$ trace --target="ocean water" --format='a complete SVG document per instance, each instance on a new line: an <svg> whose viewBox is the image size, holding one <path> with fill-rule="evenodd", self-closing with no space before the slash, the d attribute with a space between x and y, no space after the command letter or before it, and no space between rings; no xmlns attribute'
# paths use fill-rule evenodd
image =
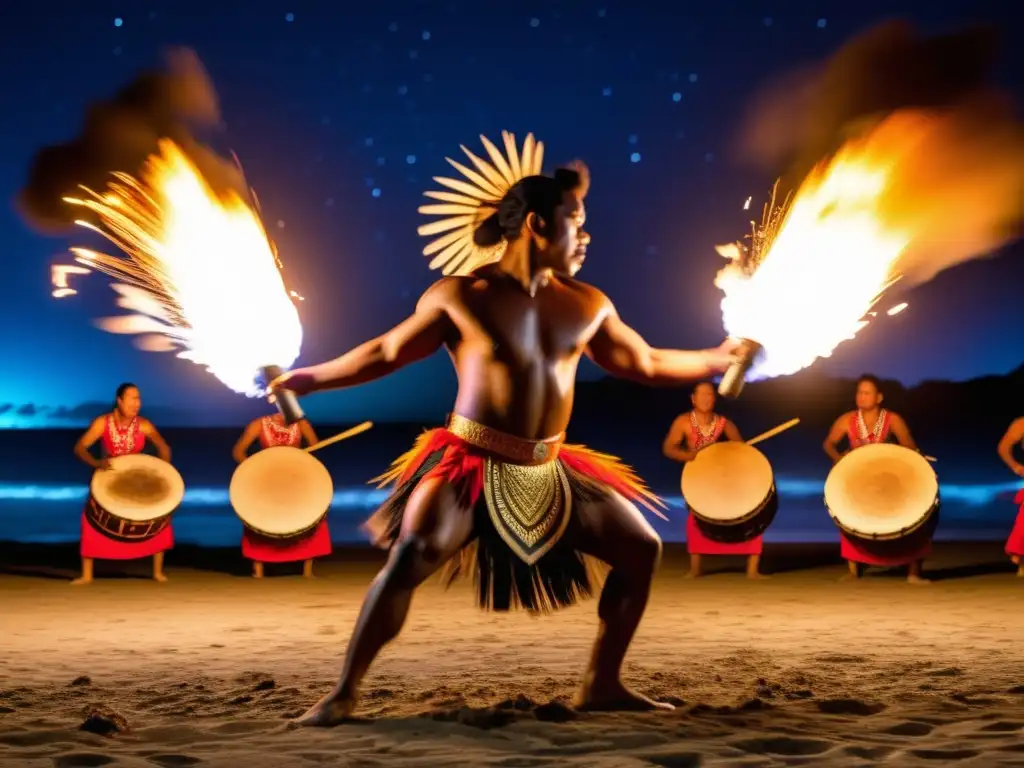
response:
<svg viewBox="0 0 1024 768"><path fill-rule="evenodd" d="M90 471L71 454L78 432L66 430L0 431L0 540L24 542L72 542L78 540L81 508L86 500ZM932 441L926 445L928 452L940 457L936 467L941 482L942 509L937 538L948 540L998 540L1007 537L1017 511L1011 499L1020 485L1000 464L993 451L957 442L944 445ZM172 448L174 464L186 479L186 497L173 519L177 541L210 546L232 546L239 542L243 527L229 505L227 489L234 466L230 455L238 430L166 429L162 431ZM773 465L780 502L778 514L765 539L770 542L817 542L837 540L837 532L823 505L823 486L830 464L820 449L820 436L792 432L761 444ZM340 544L366 541L358 527L386 495L367 483L408 447L421 428L414 426L377 426L372 431L324 449L317 454L333 475L336 495L328 517L333 539ZM626 430L588 429L575 427L571 439L619 456L632 465L669 504L668 522L652 518L652 523L666 541L684 541L685 508L679 490L680 467L660 456L660 434L643 434ZM344 428L319 427L321 438Z"/></svg>

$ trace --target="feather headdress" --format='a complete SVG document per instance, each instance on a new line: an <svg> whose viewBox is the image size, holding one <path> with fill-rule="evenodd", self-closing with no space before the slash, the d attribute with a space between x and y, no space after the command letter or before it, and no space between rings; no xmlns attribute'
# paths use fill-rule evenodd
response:
<svg viewBox="0 0 1024 768"><path fill-rule="evenodd" d="M449 190L425 191L424 196L441 202L422 206L417 210L423 214L442 217L417 228L421 236L438 236L423 249L424 256L433 257L429 265L430 269L441 269L444 275L465 275L482 266L500 260L507 244L504 240L493 246L479 246L474 240L475 232L485 220L497 211L499 203L512 186L522 179L541 174L544 150L544 143L536 141L532 133L527 135L520 154L513 134L503 130L502 135L506 156L485 136L479 136L491 163L474 154L464 146L459 146L475 167L475 171L451 159L445 158L464 178L434 177L434 181Z"/></svg>

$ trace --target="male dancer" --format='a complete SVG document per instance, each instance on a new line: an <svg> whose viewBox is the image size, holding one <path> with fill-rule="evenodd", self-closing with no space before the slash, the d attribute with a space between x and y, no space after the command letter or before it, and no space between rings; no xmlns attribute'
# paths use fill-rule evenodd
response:
<svg viewBox="0 0 1024 768"><path fill-rule="evenodd" d="M584 353L609 373L647 384L686 382L726 369L735 359L733 342L702 352L654 349L620 319L611 301L595 288L574 279L584 261L590 237L583 229L589 172L582 164L556 171L553 177L540 175L541 149L529 135L519 158L513 137L506 134L507 160L484 138L493 166L471 155L479 174L454 164L471 182L438 180L458 192L427 192L447 204L421 208L424 213L456 214L420 228L421 234L447 233L424 249L451 274L424 291L413 315L385 334L332 361L291 372L271 385L301 394L370 382L446 348L458 372L459 389L448 427L426 433L383 479L395 481L394 492L368 524L381 544L390 548L389 558L364 599L337 687L297 721L302 725L333 726L352 714L364 674L385 644L397 636L405 622L414 588L447 564L449 579L475 569L480 607L503 611L518 605L535 612L567 605L592 594L586 556L611 566L598 606L599 632L576 703L586 709L670 709L626 688L619 677L623 660L645 609L661 550L660 538L632 502L658 503L632 471L610 457L562 444L572 409L576 368Z"/></svg>
<svg viewBox="0 0 1024 768"><path fill-rule="evenodd" d="M1018 577L1024 578L1024 488L1017 492L1014 502L1019 508L1014 526L1006 543L1005 550L1014 564L1018 566L1017 571ZM1024 445L1024 416L1013 421L1000 441L998 448L998 455L1017 476L1024 477L1024 465L1016 460L1013 453L1015 447Z"/></svg>
<svg viewBox="0 0 1024 768"><path fill-rule="evenodd" d="M726 418L714 412L716 393L714 385L708 382L699 382L691 393L692 410L677 417L673 422L663 444L663 452L666 457L681 462L693 461L700 450L724 438L729 441L741 442L742 438L735 424ZM759 535L749 541L733 543L721 543L706 537L697 524L693 515L688 514L686 536L690 562L689 579L702 577L702 556L707 555L743 555L747 557L747 577L751 579L766 578L758 571L763 547L763 536Z"/></svg>
<svg viewBox="0 0 1024 768"><path fill-rule="evenodd" d="M919 450L904 419L896 413L882 408L883 396L880 379L870 374L865 374L858 378L855 399L857 409L845 413L835 421L823 445L824 450L835 464L843 457L837 448L843 439L847 439L851 450L872 443L888 442L891 435L903 447ZM887 557L875 552L869 552L841 532L841 556L848 561L849 574L847 578L855 580L861 576L861 566L878 566L889 567L908 565L908 582L912 584L926 584L931 582L922 576L923 559L931 549L930 540L920 551L897 557Z"/></svg>

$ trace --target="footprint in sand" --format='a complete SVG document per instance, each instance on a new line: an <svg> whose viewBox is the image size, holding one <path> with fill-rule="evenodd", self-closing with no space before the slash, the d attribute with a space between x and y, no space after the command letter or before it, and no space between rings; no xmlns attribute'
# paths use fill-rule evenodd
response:
<svg viewBox="0 0 1024 768"><path fill-rule="evenodd" d="M148 757L150 761L166 768L177 768L180 766L189 766L198 764L202 761L198 758L183 754L155 754Z"/></svg>
<svg viewBox="0 0 1024 768"><path fill-rule="evenodd" d="M1024 727L1024 723L1004 721L997 721L979 729L984 732L1012 732L1020 730Z"/></svg>
<svg viewBox="0 0 1024 768"><path fill-rule="evenodd" d="M819 755L833 748L833 744L828 741L779 736L781 737L774 737L750 739L733 742L729 745L749 753L756 754L770 754L788 756L800 756Z"/></svg>
<svg viewBox="0 0 1024 768"><path fill-rule="evenodd" d="M931 725L920 722L907 721L884 729L882 732L891 735L919 737L929 735L935 728Z"/></svg>
<svg viewBox="0 0 1024 768"><path fill-rule="evenodd" d="M885 746L868 746L852 745L844 748L843 752L852 757L873 761L884 759L896 751L894 748Z"/></svg>
<svg viewBox="0 0 1024 768"><path fill-rule="evenodd" d="M702 756L698 753L688 752L683 752L679 753L665 753L653 755L646 755L642 758L647 762L660 768L698 768L703 762Z"/></svg>
<svg viewBox="0 0 1024 768"><path fill-rule="evenodd" d="M115 762L115 759L104 755L92 753L72 753L55 757L53 760L55 768L94 768L107 765Z"/></svg>
<svg viewBox="0 0 1024 768"><path fill-rule="evenodd" d="M936 677L953 677L960 676L964 673L961 669L954 667L940 669L929 671L925 673L927 676Z"/></svg>
<svg viewBox="0 0 1024 768"><path fill-rule="evenodd" d="M973 750L961 749L941 750L943 749L916 749L909 751L913 756L930 760L953 761L964 760L976 757L981 753Z"/></svg>
<svg viewBox="0 0 1024 768"><path fill-rule="evenodd" d="M856 699L849 699L839 698L837 699L824 699L817 702L817 707L821 712L826 714L845 715L868 716L877 714L886 709L885 705L878 703L867 702Z"/></svg>

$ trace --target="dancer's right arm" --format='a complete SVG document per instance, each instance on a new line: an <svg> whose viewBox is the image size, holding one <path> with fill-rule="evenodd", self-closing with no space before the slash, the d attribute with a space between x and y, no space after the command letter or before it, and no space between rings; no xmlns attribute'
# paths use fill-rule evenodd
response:
<svg viewBox="0 0 1024 768"><path fill-rule="evenodd" d="M839 452L838 445L846 435L847 427L849 420L849 414L844 414L835 421L827 437L823 444L823 448L826 453L832 460L835 463L841 459L843 454Z"/></svg>
<svg viewBox="0 0 1024 768"><path fill-rule="evenodd" d="M1024 440L1024 418L1017 418L1009 427L998 445L998 453L1000 457L1014 473L1020 476L1024 476L1024 466L1015 460L1013 453L1014 446Z"/></svg>
<svg viewBox="0 0 1024 768"><path fill-rule="evenodd" d="M259 437L262 425L260 419L253 419L247 426L233 448L232 455L235 461L240 464L247 458L249 446Z"/></svg>
<svg viewBox="0 0 1024 768"><path fill-rule="evenodd" d="M293 370L271 383L271 389L288 389L300 395L318 391L348 387L380 379L410 364L428 357L442 347L452 328L448 311L455 296L456 279L444 278L429 288L421 297L413 314L386 333L351 350L340 357L321 364Z"/></svg>
<svg viewBox="0 0 1024 768"><path fill-rule="evenodd" d="M663 455L670 459L681 462L691 461L695 458L696 453L688 449L687 430L690 423L687 413L677 417L673 422L663 442Z"/></svg>
<svg viewBox="0 0 1024 768"><path fill-rule="evenodd" d="M88 450L103 436L106 416L95 418L86 431L75 444L74 453L79 459L94 469L102 469L110 465L107 459L96 460Z"/></svg>

